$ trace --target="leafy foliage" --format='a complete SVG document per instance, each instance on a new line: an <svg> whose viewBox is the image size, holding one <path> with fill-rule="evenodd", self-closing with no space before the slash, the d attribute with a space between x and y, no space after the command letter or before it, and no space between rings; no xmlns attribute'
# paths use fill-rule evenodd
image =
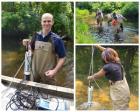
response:
<svg viewBox="0 0 140 112"><path fill-rule="evenodd" d="M77 7L80 9L86 9L90 11L91 13L92 9L91 2L77 2L76 4L76 8Z"/></svg>
<svg viewBox="0 0 140 112"><path fill-rule="evenodd" d="M41 27L40 22L41 15L46 12L51 13L54 15L54 19L55 23L53 29L53 31L61 35L61 36L64 35L68 36L72 38L73 34L73 3L67 2L29 2L2 2L2 30L3 32L8 31L14 32L17 31L27 32L29 36L30 35L34 32L39 31Z"/></svg>
<svg viewBox="0 0 140 112"><path fill-rule="evenodd" d="M137 2L131 3L132 2L128 3L123 7L122 7L121 11L124 16L127 17L132 18L130 19L135 19L137 17L138 19L138 3Z"/></svg>
<svg viewBox="0 0 140 112"><path fill-rule="evenodd" d="M77 17L76 21L77 19L76 24L76 41L79 43L95 43L94 37L92 35L89 30L90 30L90 27L85 20L86 19L84 18L89 16L89 11L85 9L83 10L79 10L81 9L76 8L76 16L77 14L76 19Z"/></svg>
<svg viewBox="0 0 140 112"><path fill-rule="evenodd" d="M78 8L76 8L76 12L77 16L88 16L89 15L89 11L86 9L81 10Z"/></svg>
<svg viewBox="0 0 140 112"><path fill-rule="evenodd" d="M132 19L136 19L137 21L138 17L138 2L84 2L80 3L77 3L77 8L82 9L86 9L90 11L92 10L92 11L96 12L99 7L103 12L104 13L118 12L121 13L126 17L130 17Z"/></svg>

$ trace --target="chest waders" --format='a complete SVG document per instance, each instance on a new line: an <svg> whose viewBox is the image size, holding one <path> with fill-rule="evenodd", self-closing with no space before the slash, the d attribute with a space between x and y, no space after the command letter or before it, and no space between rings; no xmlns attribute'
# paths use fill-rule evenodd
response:
<svg viewBox="0 0 140 112"><path fill-rule="evenodd" d="M125 75L126 74L122 65L121 64L122 68L123 80L119 81L116 81L114 84L110 85L110 94L113 106L113 109L116 110L125 110L129 109L130 94L130 92L128 84L126 80Z"/></svg>
<svg viewBox="0 0 140 112"><path fill-rule="evenodd" d="M56 55L54 50L54 46L51 40L51 37L49 37L49 41L48 42L36 41L35 42L35 47L33 55L32 65L33 81L46 83L49 84L55 84L55 80L52 78L48 78L45 74L46 71L53 69L56 65Z"/></svg>
<svg viewBox="0 0 140 112"><path fill-rule="evenodd" d="M97 19L97 23L101 28L102 26L103 18L100 16L98 16Z"/></svg>

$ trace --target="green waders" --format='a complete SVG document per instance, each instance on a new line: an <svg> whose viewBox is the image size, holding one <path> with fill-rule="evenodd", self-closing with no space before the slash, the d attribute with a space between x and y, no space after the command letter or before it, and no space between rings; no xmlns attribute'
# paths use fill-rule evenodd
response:
<svg viewBox="0 0 140 112"><path fill-rule="evenodd" d="M33 55L32 66L32 70L33 76L32 74L33 78L32 77L33 81L37 82L41 82L49 84L55 84L55 80L52 78L48 78L45 74L46 71L49 70L53 69L56 65L56 55L54 51L54 47L52 43L53 42L45 42L39 41L35 41L35 47Z"/></svg>

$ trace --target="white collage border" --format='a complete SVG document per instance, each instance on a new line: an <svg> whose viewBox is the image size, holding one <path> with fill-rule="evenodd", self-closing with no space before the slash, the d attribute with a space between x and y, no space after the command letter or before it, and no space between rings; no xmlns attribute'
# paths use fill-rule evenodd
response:
<svg viewBox="0 0 140 112"><path fill-rule="evenodd" d="M75 95L76 91L76 65L75 67L76 63L76 46L89 46L94 45L92 44L80 44L76 43L76 38L75 40L76 36L76 14L75 10L76 6L76 2L139 2L139 21L140 21L140 4L139 0L0 0L2 2L74 2L74 44L73 46L74 50L73 54L74 52L73 56L74 54L74 108L71 110L67 112L93 112L93 110L89 111L81 110L76 110L76 99ZM126 46L132 45L130 46L138 46L139 51L138 55L139 53L139 76L140 74L140 46L139 42L138 44L125 43L121 44L104 44L100 43L100 44L97 45L107 45L112 46L114 45L117 46L121 45ZM2 39L1 28L0 31L0 52L1 50L0 57L0 63L1 61L0 67L0 69L1 67L0 72L2 76ZM100 112L111 112L114 110L100 110ZM139 107L138 110L132 110L132 112L137 112L139 111ZM0 14L2 14L2 8L0 11ZM0 22L0 26L2 29L2 25L1 25L2 23ZM139 83L139 89L140 91L140 82ZM2 111L0 107L0 111L3 112L3 109ZM36 111L39 112L45 112L43 111ZM0 100L0 105L1 107L1 103L2 103ZM0 4L0 9L1 7L1 2ZM139 91L139 96L140 96L140 92ZM0 19L1 21L1 17L0 15ZM140 26L140 22L139 22L139 26ZM139 101L140 103L140 99L139 97ZM33 112L35 111L31 111L29 112ZM127 111L129 112L131 110ZM139 31L140 33L140 28ZM98 44L94 44L95 45L96 45ZM19 111L22 112L24 111ZM139 79L140 80L140 76ZM47 112L49 112L48 110Z"/></svg>

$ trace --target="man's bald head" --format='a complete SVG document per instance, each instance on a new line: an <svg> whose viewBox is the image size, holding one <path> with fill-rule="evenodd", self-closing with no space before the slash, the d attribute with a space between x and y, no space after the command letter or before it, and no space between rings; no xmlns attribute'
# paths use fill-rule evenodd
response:
<svg viewBox="0 0 140 112"><path fill-rule="evenodd" d="M53 15L50 13L44 13L41 18L42 21L44 18L48 18L48 17L52 19L53 21Z"/></svg>
<svg viewBox="0 0 140 112"><path fill-rule="evenodd" d="M41 21L42 29L44 32L48 32L52 30L51 29L54 23L53 19L53 15L49 13L44 13L41 18Z"/></svg>

